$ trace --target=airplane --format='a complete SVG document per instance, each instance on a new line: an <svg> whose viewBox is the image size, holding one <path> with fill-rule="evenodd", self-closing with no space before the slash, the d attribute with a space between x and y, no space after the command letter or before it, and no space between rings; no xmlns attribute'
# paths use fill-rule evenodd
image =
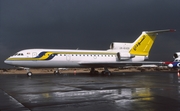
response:
<svg viewBox="0 0 180 111"><path fill-rule="evenodd" d="M180 52L175 52L173 55L174 60L172 61L168 61L163 63L166 65L170 68L174 68L177 69L177 73L179 77L180 75Z"/></svg>
<svg viewBox="0 0 180 111"><path fill-rule="evenodd" d="M144 31L142 33L133 43L119 42L112 42L110 45L110 49L106 50L77 50L69 49L28 49L22 50L16 53L5 60L4 63L14 66L20 67L24 67L25 68L27 72L27 76L32 76L33 73L30 70L30 68L56 68L56 69L53 74L58 74L59 72L58 68L91 68L90 73L91 74L98 74L99 72L94 69L97 68L104 67L104 71L100 72L103 74L109 75L113 74L107 69L113 67L118 67L128 65L133 65L152 64L156 63L158 64L162 64L162 62L144 61L144 60L148 59L149 53L153 44L158 33L167 32L173 32L176 30L172 29L166 29L166 30Z"/></svg>

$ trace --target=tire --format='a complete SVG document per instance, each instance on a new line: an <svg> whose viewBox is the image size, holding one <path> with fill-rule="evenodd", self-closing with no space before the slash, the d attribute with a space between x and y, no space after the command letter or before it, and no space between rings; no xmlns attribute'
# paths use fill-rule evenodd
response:
<svg viewBox="0 0 180 111"><path fill-rule="evenodd" d="M54 71L54 74L57 75L59 74L59 71Z"/></svg>
<svg viewBox="0 0 180 111"><path fill-rule="evenodd" d="M32 76L32 72L27 72L27 76L30 77Z"/></svg>
<svg viewBox="0 0 180 111"><path fill-rule="evenodd" d="M100 74L105 75L111 76L112 74L110 71L106 72L107 71L102 71L102 73Z"/></svg>
<svg viewBox="0 0 180 111"><path fill-rule="evenodd" d="M112 76L112 74L109 70L109 72L107 72L108 76Z"/></svg>

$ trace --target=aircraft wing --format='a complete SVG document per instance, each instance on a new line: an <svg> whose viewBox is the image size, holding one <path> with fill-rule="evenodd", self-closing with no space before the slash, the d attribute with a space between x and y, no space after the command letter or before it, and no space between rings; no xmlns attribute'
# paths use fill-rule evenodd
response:
<svg viewBox="0 0 180 111"><path fill-rule="evenodd" d="M113 67L128 66L138 66L151 64L155 65L153 64L157 65L161 65L165 63L164 62L150 61L135 62L129 61L120 61L118 62L79 62L80 65L94 67Z"/></svg>

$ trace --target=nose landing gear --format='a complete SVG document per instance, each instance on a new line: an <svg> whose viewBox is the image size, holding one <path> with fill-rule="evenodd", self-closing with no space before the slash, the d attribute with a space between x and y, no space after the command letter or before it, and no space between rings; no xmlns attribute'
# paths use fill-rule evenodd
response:
<svg viewBox="0 0 180 111"><path fill-rule="evenodd" d="M25 68L25 69L27 72L27 76L30 77L31 77L33 73L30 71L30 68Z"/></svg>
<svg viewBox="0 0 180 111"><path fill-rule="evenodd" d="M59 70L59 68L55 68L54 73L56 75L61 74Z"/></svg>

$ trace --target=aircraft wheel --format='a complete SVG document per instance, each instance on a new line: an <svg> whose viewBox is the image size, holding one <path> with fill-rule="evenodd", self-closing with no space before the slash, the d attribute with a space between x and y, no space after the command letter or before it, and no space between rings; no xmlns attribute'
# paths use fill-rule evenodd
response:
<svg viewBox="0 0 180 111"><path fill-rule="evenodd" d="M107 75L110 76L113 74L109 71L108 73L107 71Z"/></svg>
<svg viewBox="0 0 180 111"><path fill-rule="evenodd" d="M32 76L32 72L27 72L27 76L30 77Z"/></svg>
<svg viewBox="0 0 180 111"><path fill-rule="evenodd" d="M55 70L57 71L54 71L54 74L57 75L59 74L59 71Z"/></svg>
<svg viewBox="0 0 180 111"><path fill-rule="evenodd" d="M106 75L111 76L113 74L109 71L102 71L101 73L102 75Z"/></svg>
<svg viewBox="0 0 180 111"><path fill-rule="evenodd" d="M95 75L99 74L99 72L95 70L94 71L90 71L90 75Z"/></svg>

